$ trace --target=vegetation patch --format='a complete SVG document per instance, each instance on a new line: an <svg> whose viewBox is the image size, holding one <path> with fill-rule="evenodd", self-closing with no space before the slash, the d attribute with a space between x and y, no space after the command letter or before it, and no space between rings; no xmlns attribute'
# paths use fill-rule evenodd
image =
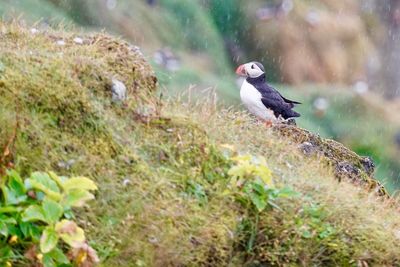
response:
<svg viewBox="0 0 400 267"><path fill-rule="evenodd" d="M92 266L99 261L97 254L87 243L83 229L77 226L72 208L81 207L89 200L94 199L94 195L89 192L97 189L96 185L90 180L84 177L60 177L53 173L32 173L30 177L24 180L20 176L16 171L9 171L2 181L1 187L0 220L0 263L5 266L20 265L42 265L46 267L75 264L76 265Z"/></svg>

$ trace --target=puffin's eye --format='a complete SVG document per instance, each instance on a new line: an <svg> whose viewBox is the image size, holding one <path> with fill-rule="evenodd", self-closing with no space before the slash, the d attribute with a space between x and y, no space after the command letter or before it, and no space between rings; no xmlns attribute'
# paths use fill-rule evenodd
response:
<svg viewBox="0 0 400 267"><path fill-rule="evenodd" d="M251 67L251 69L254 69L255 68L253 64Z"/></svg>

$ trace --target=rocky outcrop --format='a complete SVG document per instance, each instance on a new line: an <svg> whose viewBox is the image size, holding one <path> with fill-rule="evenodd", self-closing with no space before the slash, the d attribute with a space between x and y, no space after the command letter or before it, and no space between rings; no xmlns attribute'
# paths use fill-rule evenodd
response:
<svg viewBox="0 0 400 267"><path fill-rule="evenodd" d="M377 194L381 196L390 196L381 183L374 178L375 165L371 158L359 156L354 152L347 148L342 144L333 140L322 138L318 135L292 125L280 124L274 125L274 130L280 135L284 136L297 144L299 150L307 156L312 157L318 157L332 167L335 175L339 181L347 179L356 184L367 187L368 189L376 191Z"/></svg>

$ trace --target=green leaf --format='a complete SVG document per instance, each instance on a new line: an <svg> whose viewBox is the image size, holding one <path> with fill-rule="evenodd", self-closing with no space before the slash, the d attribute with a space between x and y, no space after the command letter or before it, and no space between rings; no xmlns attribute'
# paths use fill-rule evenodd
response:
<svg viewBox="0 0 400 267"><path fill-rule="evenodd" d="M309 230L304 230L302 233L302 237L307 238L307 239L312 238L313 235L312 234Z"/></svg>
<svg viewBox="0 0 400 267"><path fill-rule="evenodd" d="M8 228L6 224L7 223L5 223L1 221L0 222L0 235L2 235L6 237L8 236Z"/></svg>
<svg viewBox="0 0 400 267"><path fill-rule="evenodd" d="M6 171L7 176L11 177L15 179L21 183L23 184L23 181L21 177L17 171L12 169L10 169Z"/></svg>
<svg viewBox="0 0 400 267"><path fill-rule="evenodd" d="M49 175L49 174L42 172L36 172L32 173L29 179L32 181L35 181L43 185L51 191L59 193L60 191L60 190L56 183Z"/></svg>
<svg viewBox="0 0 400 267"><path fill-rule="evenodd" d="M263 163L257 166L256 173L268 187L273 187L272 174L271 170L265 165L265 159L262 158L261 162L263 162Z"/></svg>
<svg viewBox="0 0 400 267"><path fill-rule="evenodd" d="M238 166L234 166L228 171L228 175L232 176L233 177L237 177L242 178L244 175L246 171L246 168L242 167L244 166L240 166L236 165Z"/></svg>
<svg viewBox="0 0 400 267"><path fill-rule="evenodd" d="M55 173L50 171L51 172L48 172L49 175L51 179L55 181L60 188L64 188L64 184L63 186L64 182L63 179Z"/></svg>
<svg viewBox="0 0 400 267"><path fill-rule="evenodd" d="M27 197L25 194L20 194L16 191L15 191L4 185L2 186L2 190L4 197L6 206L7 205L13 205L18 204L22 202L26 201Z"/></svg>
<svg viewBox="0 0 400 267"><path fill-rule="evenodd" d="M0 207L0 214L5 213L16 213L21 211L23 209L20 207L7 206L3 207Z"/></svg>
<svg viewBox="0 0 400 267"><path fill-rule="evenodd" d="M267 201L263 198L258 195L254 194L251 194L249 195L252 202L256 207L259 212L263 211L267 206Z"/></svg>
<svg viewBox="0 0 400 267"><path fill-rule="evenodd" d="M43 207L44 214L47 221L48 222L52 223L56 223L59 220L63 213L63 209L61 205L54 201L48 198L45 198L42 205Z"/></svg>
<svg viewBox="0 0 400 267"><path fill-rule="evenodd" d="M23 236L21 230L20 231L19 226L13 225L8 225L8 227L9 237L10 235L14 235L16 236L21 240Z"/></svg>
<svg viewBox="0 0 400 267"><path fill-rule="evenodd" d="M31 174L30 178L26 179L25 182L25 186L27 189L31 189L31 188L42 191L44 193L49 197L57 201L61 199L61 196L59 187L58 187L56 182L46 173L36 172L35 172Z"/></svg>
<svg viewBox="0 0 400 267"><path fill-rule="evenodd" d="M16 224L17 222L15 218L11 217L7 217L3 215L0 215L0 221L4 223L11 224Z"/></svg>
<svg viewBox="0 0 400 267"><path fill-rule="evenodd" d="M70 262L66 256L61 249L60 249L56 247L55 248L45 255L47 255L51 258L57 263L60 264L58 263L66 264L70 263Z"/></svg>
<svg viewBox="0 0 400 267"><path fill-rule="evenodd" d="M63 200L62 201L63 205L66 207L80 207L84 205L87 201L94 199L94 195L85 190L79 189L73 189L69 191L67 195L65 195Z"/></svg>
<svg viewBox="0 0 400 267"><path fill-rule="evenodd" d="M23 181L19 174L14 170L9 170L8 169L7 174L9 178L8 184L10 188L11 189L18 195L25 195L26 191Z"/></svg>
<svg viewBox="0 0 400 267"><path fill-rule="evenodd" d="M268 196L265 191L263 185L257 182L247 183L244 189L245 192L248 197L251 201L256 207L259 212L263 211L267 206Z"/></svg>
<svg viewBox="0 0 400 267"><path fill-rule="evenodd" d="M22 220L23 222L34 221L42 221L48 223L44 214L43 208L37 205L30 205L22 214Z"/></svg>
<svg viewBox="0 0 400 267"><path fill-rule="evenodd" d="M42 234L40 241L40 249L42 253L47 253L54 249L56 246L58 242L59 237L57 233L54 229L53 227L49 226L45 228Z"/></svg>
<svg viewBox="0 0 400 267"><path fill-rule="evenodd" d="M27 197L26 194L26 190L21 178L17 172L13 170L11 171L9 170L6 177L7 181L7 186L3 184L1 189L2 189L4 197L5 202L7 205L12 204L18 204L22 202L26 201Z"/></svg>
<svg viewBox="0 0 400 267"><path fill-rule="evenodd" d="M57 267L57 265L54 261L50 255L46 254L43 256L42 263L43 263L43 267Z"/></svg>
<svg viewBox="0 0 400 267"><path fill-rule="evenodd" d="M266 194L265 193L265 191L264 184L261 183L257 181L255 183L254 181L251 185L253 190L259 194L262 195Z"/></svg>
<svg viewBox="0 0 400 267"><path fill-rule="evenodd" d="M0 248L0 259L7 259L13 256L14 254L11 248L12 247L6 246Z"/></svg>
<svg viewBox="0 0 400 267"><path fill-rule="evenodd" d="M299 197L300 195L301 194L297 192L290 188L286 187L283 188L278 190L278 197L283 198Z"/></svg>
<svg viewBox="0 0 400 267"><path fill-rule="evenodd" d="M70 207L64 207L64 214L63 214L66 219L74 219L75 217L73 213L73 212Z"/></svg>
<svg viewBox="0 0 400 267"><path fill-rule="evenodd" d="M97 190L97 187L95 183L91 180L85 177L73 177L64 182L63 186L65 191L68 191L73 189L90 190Z"/></svg>
<svg viewBox="0 0 400 267"><path fill-rule="evenodd" d="M34 224L31 224L31 225L28 230L29 230L29 235L35 243L38 243L40 240L42 232L42 229L38 226Z"/></svg>
<svg viewBox="0 0 400 267"><path fill-rule="evenodd" d="M19 222L20 229L22 233L25 237L28 237L30 233L30 231L31 223L29 222L21 222L20 224Z"/></svg>
<svg viewBox="0 0 400 267"><path fill-rule="evenodd" d="M77 224L73 221L65 220L65 219L60 222L56 224L55 229L63 241L72 247L79 247L84 241L85 243L85 237L83 229L77 226Z"/></svg>
<svg viewBox="0 0 400 267"><path fill-rule="evenodd" d="M320 233L319 233L318 237L322 239L326 238L333 234L334 234L335 230L331 225L325 225L325 229Z"/></svg>

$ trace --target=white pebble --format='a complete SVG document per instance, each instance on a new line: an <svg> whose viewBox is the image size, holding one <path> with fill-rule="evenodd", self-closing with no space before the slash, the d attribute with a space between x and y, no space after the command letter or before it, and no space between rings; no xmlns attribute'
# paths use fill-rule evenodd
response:
<svg viewBox="0 0 400 267"><path fill-rule="evenodd" d="M113 79L112 82L111 90L112 92L112 100L115 101L122 101L126 99L126 86L120 81L116 79Z"/></svg>
<svg viewBox="0 0 400 267"><path fill-rule="evenodd" d="M72 40L77 44L83 44L83 42L84 42L82 38L78 37L76 37Z"/></svg>
<svg viewBox="0 0 400 267"><path fill-rule="evenodd" d="M63 40L58 40L57 39L56 44L60 46L64 46L65 45L65 41Z"/></svg>
<svg viewBox="0 0 400 267"><path fill-rule="evenodd" d="M157 238L153 236L152 236L148 238L148 241L153 244L155 244L159 242Z"/></svg>
<svg viewBox="0 0 400 267"><path fill-rule="evenodd" d="M124 187L125 186L126 187L127 186L132 183L131 182L129 179L124 179L122 183Z"/></svg>
<svg viewBox="0 0 400 267"><path fill-rule="evenodd" d="M35 34L39 32L36 28L31 28L30 32L33 34Z"/></svg>
<svg viewBox="0 0 400 267"><path fill-rule="evenodd" d="M142 56L143 56L143 54L140 49L140 47L132 45L129 46L129 47L131 51L137 53Z"/></svg>

